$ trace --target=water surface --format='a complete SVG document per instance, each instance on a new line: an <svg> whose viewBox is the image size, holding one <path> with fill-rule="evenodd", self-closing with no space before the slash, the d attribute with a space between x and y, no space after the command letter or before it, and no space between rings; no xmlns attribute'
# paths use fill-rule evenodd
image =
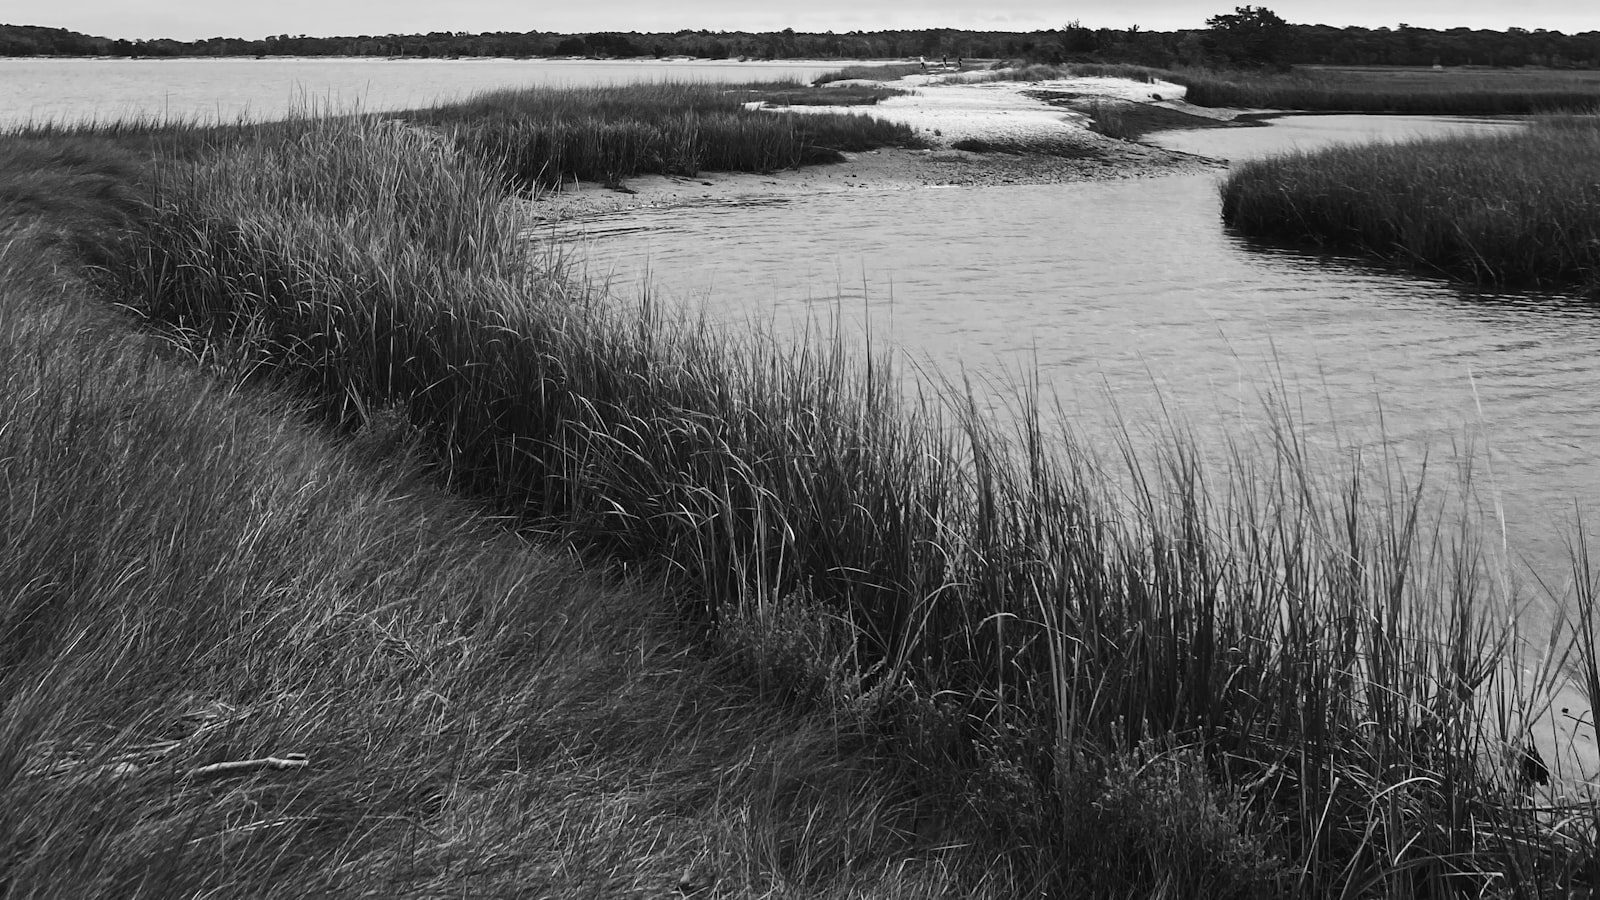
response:
<svg viewBox="0 0 1600 900"><path fill-rule="evenodd" d="M1512 552L1558 580L1565 566L1565 525L1576 510L1600 510L1600 409L1591 400L1600 394L1600 309L1560 296L1481 292L1355 260L1260 248L1229 233L1220 222L1217 176L1198 174L1094 183L831 193L782 201L635 212L592 222L563 237L623 295L648 282L653 297L697 309L734 328L755 320L793 331L819 312L839 316L943 377L970 377L993 398L1005 396L1023 373L1036 373L1075 427L1106 447L1120 434L1174 419L1193 427L1214 458L1226 457L1228 440L1262 440L1275 424L1266 406L1287 402L1307 441L1333 452L1391 453L1408 465L1447 469L1470 461L1482 503L1502 516ZM1186 132L1157 139L1187 152L1244 159L1286 147L1517 127L1514 123L1421 117L1295 116L1258 128Z"/></svg>
<svg viewBox="0 0 1600 900"><path fill-rule="evenodd" d="M1464 133L1485 133L1522 128L1521 122L1477 117L1335 114L1283 115L1264 120L1255 127L1170 131L1150 135L1147 140L1167 148L1209 157L1239 162L1285 152L1312 151L1336 144L1361 144L1390 141L1402 141Z"/></svg>
<svg viewBox="0 0 1600 900"><path fill-rule="evenodd" d="M273 119L310 106L342 111L357 107L375 111L409 108L466 97L483 90L532 86L588 86L669 80L735 82L791 79L810 80L849 62L749 62L690 60L591 61L577 60L309 58L204 59L0 59L0 127L43 121L105 121L136 116L231 122L240 118Z"/></svg>

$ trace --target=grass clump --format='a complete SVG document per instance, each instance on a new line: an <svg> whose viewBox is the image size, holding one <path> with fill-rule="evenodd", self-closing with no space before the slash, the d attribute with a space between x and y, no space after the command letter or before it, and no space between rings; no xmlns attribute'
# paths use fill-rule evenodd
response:
<svg viewBox="0 0 1600 900"><path fill-rule="evenodd" d="M1274 240L1303 241L1363 252L1477 283L1572 288L1593 296L1600 288L1600 120L1595 115L1536 119L1526 131L1494 136L1460 136L1410 143L1338 148L1253 162L1236 168L1223 185L1223 217L1231 226L1249 235Z"/></svg>
<svg viewBox="0 0 1600 900"><path fill-rule="evenodd" d="M702 171L763 172L841 160L840 154L888 146L918 146L919 141L910 127L854 113L800 114L754 108L751 103L773 97L804 98L808 92L799 86L750 88L669 83L586 89L538 89L492 92L462 104L413 113L411 120L444 128L459 145L496 165L521 184L555 187L575 179L616 185L628 177L648 174L695 175ZM855 92L857 98L869 97L872 92Z"/></svg>
<svg viewBox="0 0 1600 900"><path fill-rule="evenodd" d="M612 557L670 572L675 614L711 635L731 676L813 711L885 769L839 767L819 782L876 786L831 792L830 819L795 803L810 793L788 780L750 793L796 830L770 834L771 870L818 891L830 871L865 872L899 850L897 831L963 844L988 873L967 881L1001 894L1228 896L1436 895L1497 890L1511 871L1529 895L1566 888L1583 846L1568 818L1531 807L1515 762L1546 684L1521 682L1503 623L1513 599L1487 574L1478 535L1388 459L1321 467L1288 425L1241 446L1222 475L1202 466L1182 436L1167 436L1151 454L1124 447L1120 480L1033 398L1001 426L960 389L931 390L915 400L885 359L849 353L841 342L744 340L585 291L535 264L494 163L414 124L314 119L221 146L211 157L157 160L144 205L126 228L99 238L95 283L178 348L236 382L271 381L341 432L399 436L446 483L523 522L539 522ZM560 741L504 735L496 723L531 720L526 707L505 703L481 755L505 764L567 748L640 747L679 720L656 692L631 693L625 716L584 718L608 703L575 686L574 721L590 723ZM770 765L786 772L814 747L781 740ZM917 787L895 802L874 771L898 772ZM521 683L530 680L494 655L462 654ZM928 797L959 804L920 821ZM428 627L458 628L459 616L442 615ZM455 653L452 632L427 644Z"/></svg>
<svg viewBox="0 0 1600 900"><path fill-rule="evenodd" d="M825 73L814 80L815 85L826 85L836 81L858 80L886 82L897 81L909 75L926 73L929 67L924 63L913 62L909 63L849 66L835 72Z"/></svg>
<svg viewBox="0 0 1600 900"><path fill-rule="evenodd" d="M1050 136L991 138L972 137L959 139L951 143L951 149L983 154L999 153L1014 155L1030 155L1051 156L1068 159L1084 159L1098 157L1102 151L1094 145L1069 135L1063 135L1058 137Z"/></svg>
<svg viewBox="0 0 1600 900"><path fill-rule="evenodd" d="M1068 895L1090 897L1169 895L1216 898L1275 898L1289 894L1290 870L1269 851L1269 838L1233 789L1218 785L1201 755L1189 749L1154 754L1145 749L1111 757L1092 777L1079 774L1073 789L1085 798L1082 817L1069 821L1063 831L1061 851L1075 860Z"/></svg>

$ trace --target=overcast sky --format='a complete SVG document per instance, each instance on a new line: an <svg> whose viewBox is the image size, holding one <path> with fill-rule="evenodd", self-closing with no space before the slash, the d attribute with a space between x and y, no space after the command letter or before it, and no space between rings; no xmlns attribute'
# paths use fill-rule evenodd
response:
<svg viewBox="0 0 1600 900"><path fill-rule="evenodd" d="M1022 31L1055 28L1074 18L1089 26L1162 30L1202 27L1207 16L1230 11L1247 0L999 0L804 0L796 4L763 0L423 0L269 0L260 3L223 0L0 0L0 22L60 27L96 35L127 39L168 37L186 40L215 36L258 38L271 34L345 35L447 31L674 31L680 29L837 31L943 27L986 30ZM1421 27L1546 28L1569 33L1600 30L1600 2L1580 0L1254 0L1294 23L1392 27L1403 22Z"/></svg>

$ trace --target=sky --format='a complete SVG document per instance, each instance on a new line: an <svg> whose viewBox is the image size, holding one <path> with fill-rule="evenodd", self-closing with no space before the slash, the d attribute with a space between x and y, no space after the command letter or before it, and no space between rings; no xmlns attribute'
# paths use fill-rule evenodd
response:
<svg viewBox="0 0 1600 900"><path fill-rule="evenodd" d="M257 39L271 34L344 35L454 31L583 32L606 31L675 31L683 28L737 31L835 31L934 28L1017 31L1057 28L1074 19L1086 26L1162 30L1203 27L1206 18L1246 3L1268 7L1292 23L1394 27L1400 23L1429 28L1545 28L1570 33L1600 30L1600 4L1589 0L1179 0L1005 0L805 0L801 3L777 3L767 0L583 0L275 0L259 3L221 0L0 0L0 23L51 26L112 38L145 39L164 37L187 40L218 36Z"/></svg>

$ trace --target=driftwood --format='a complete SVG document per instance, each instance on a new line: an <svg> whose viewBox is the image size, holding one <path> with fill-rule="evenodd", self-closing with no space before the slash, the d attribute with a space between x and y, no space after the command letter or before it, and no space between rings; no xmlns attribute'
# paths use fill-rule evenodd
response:
<svg viewBox="0 0 1600 900"><path fill-rule="evenodd" d="M182 715L166 731L171 737L136 746L112 755L102 755L93 748L79 748L56 742L44 742L34 748L34 758L23 772L31 777L124 778L138 775L171 759L182 748L193 746L196 738L244 719L251 713L220 702L213 702ZM185 779L225 778L274 771L292 771L307 768L310 761L305 753L283 753L259 758L222 762L189 769L182 774Z"/></svg>
<svg viewBox="0 0 1600 900"><path fill-rule="evenodd" d="M271 756L255 759L223 762L199 767L188 771L184 777L193 778L226 777L275 770L296 770L305 768L310 764L307 755L299 753L288 753L281 756Z"/></svg>

